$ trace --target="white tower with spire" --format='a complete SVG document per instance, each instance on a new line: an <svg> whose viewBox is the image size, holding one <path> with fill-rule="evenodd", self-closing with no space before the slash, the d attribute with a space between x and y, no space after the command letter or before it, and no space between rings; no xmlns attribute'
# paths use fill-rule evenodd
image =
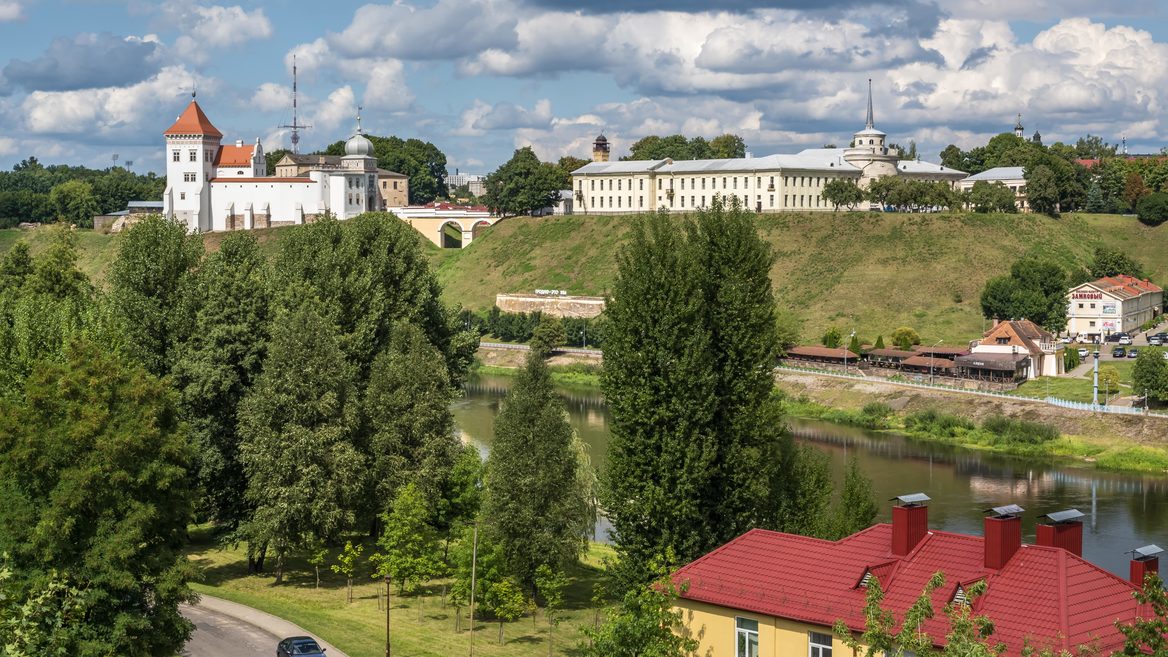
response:
<svg viewBox="0 0 1168 657"><path fill-rule="evenodd" d="M1018 112L1016 124L1014 128L1014 133L1016 137L1020 138L1024 138L1024 127L1021 121L1021 114Z"/></svg>
<svg viewBox="0 0 1168 657"><path fill-rule="evenodd" d="M211 231L210 182L215 174L215 161L223 135L208 119L192 94L191 101L172 126L164 133L166 144L167 185L164 195L164 216L175 218L184 223L192 230Z"/></svg>
<svg viewBox="0 0 1168 657"><path fill-rule="evenodd" d="M844 160L862 170L858 185L865 189L872 180L897 174L896 166L899 158L897 154L889 152L886 142L887 134L875 128L872 95L872 82L869 78L866 123L864 129L854 134L852 145L844 153Z"/></svg>

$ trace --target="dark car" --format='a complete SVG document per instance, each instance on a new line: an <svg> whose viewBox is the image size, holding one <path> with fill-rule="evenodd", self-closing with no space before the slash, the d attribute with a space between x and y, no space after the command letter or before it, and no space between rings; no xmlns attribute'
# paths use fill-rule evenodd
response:
<svg viewBox="0 0 1168 657"><path fill-rule="evenodd" d="M1126 350L1122 347L1116 347L1111 354L1113 358L1124 358L1126 355Z"/></svg>
<svg viewBox="0 0 1168 657"><path fill-rule="evenodd" d="M325 654L325 650L311 637L303 636L286 638L278 644L276 651L276 657L321 657Z"/></svg>
<svg viewBox="0 0 1168 657"><path fill-rule="evenodd" d="M1132 348L1132 349L1127 350L1126 358L1132 358L1138 358L1138 349Z"/></svg>

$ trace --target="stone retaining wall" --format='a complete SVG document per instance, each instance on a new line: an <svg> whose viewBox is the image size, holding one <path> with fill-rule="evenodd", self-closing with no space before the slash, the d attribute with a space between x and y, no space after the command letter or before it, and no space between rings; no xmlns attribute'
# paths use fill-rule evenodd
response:
<svg viewBox="0 0 1168 657"><path fill-rule="evenodd" d="M606 300L602 297L576 296L545 296L521 294L497 294L496 299L496 304L503 312L514 313L524 313L539 312L555 317L582 318L593 318L598 316L603 312Z"/></svg>

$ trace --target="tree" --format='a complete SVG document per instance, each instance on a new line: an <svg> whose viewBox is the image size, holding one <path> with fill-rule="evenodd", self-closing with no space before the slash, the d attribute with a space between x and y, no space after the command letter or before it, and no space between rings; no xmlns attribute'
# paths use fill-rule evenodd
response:
<svg viewBox="0 0 1168 657"><path fill-rule="evenodd" d="M741 136L727 133L711 139L709 143L710 155L712 159L725 159L744 158L746 155L746 145Z"/></svg>
<svg viewBox="0 0 1168 657"><path fill-rule="evenodd" d="M36 265L30 277L26 279L31 292L45 294L58 299L81 299L89 296L92 291L92 287L86 275L77 269L78 256L75 231L66 225L59 225L52 228L50 246L36 261Z"/></svg>
<svg viewBox="0 0 1168 657"><path fill-rule="evenodd" d="M862 349L859 337L853 332L848 346L848 350L855 354L862 354Z"/></svg>
<svg viewBox="0 0 1168 657"><path fill-rule="evenodd" d="M504 623L517 621L528 610L528 600L519 584L513 578L506 578L494 584L487 590L484 601L499 622L499 644L504 646Z"/></svg>
<svg viewBox="0 0 1168 657"><path fill-rule="evenodd" d="M1141 279L1146 276L1141 265L1124 251L1101 246L1095 249L1093 259L1089 269L1091 277L1100 278L1121 275L1126 275Z"/></svg>
<svg viewBox="0 0 1168 657"><path fill-rule="evenodd" d="M919 345L921 341L920 337L915 330L910 327L900 327L891 334L890 339L897 349L906 350L911 350L914 345Z"/></svg>
<svg viewBox="0 0 1168 657"><path fill-rule="evenodd" d="M567 343L567 334L561 319L543 314L533 332L529 344L532 350L544 357L549 356L553 350Z"/></svg>
<svg viewBox="0 0 1168 657"><path fill-rule="evenodd" d="M0 565L0 637L4 638L4 656L9 657L33 657L41 655L64 654L69 651L74 640L69 631L83 624L85 610L82 600L82 591L71 584L68 578L54 570L49 571L43 582L24 588L16 581L11 568L5 563Z"/></svg>
<svg viewBox="0 0 1168 657"><path fill-rule="evenodd" d="M308 304L275 316L269 350L263 369L239 410L240 457L248 482L246 496L255 513L242 527L243 536L255 545L272 545L276 555L276 584L282 584L286 555L307 537L333 538L352 525L355 518L354 505L366 477L364 458L350 441L356 418L356 407L351 370L343 358L335 331Z"/></svg>
<svg viewBox="0 0 1168 657"><path fill-rule="evenodd" d="M152 214L136 224L121 237L117 258L111 266L109 302L126 340L127 351L157 377L168 374L175 360L174 350L182 336L176 327L183 327L187 320L178 316L186 279L195 269L203 255L202 241L198 236L188 235L183 224Z"/></svg>
<svg viewBox="0 0 1168 657"><path fill-rule="evenodd" d="M1168 219L1168 193L1162 192L1155 192L1141 198L1137 206L1137 214L1140 221L1145 224L1151 226L1158 226Z"/></svg>
<svg viewBox="0 0 1168 657"><path fill-rule="evenodd" d="M1161 352L1157 351L1144 349L1140 353L1132 372L1132 383L1133 391L1137 394L1147 394L1151 399L1155 399L1161 402L1168 402L1168 362L1163 359Z"/></svg>
<svg viewBox="0 0 1168 657"><path fill-rule="evenodd" d="M976 181L970 190L969 195L969 202L977 213L1003 212L1008 213L1017 212L1014 192L1000 182L990 183L986 181Z"/></svg>
<svg viewBox="0 0 1168 657"><path fill-rule="evenodd" d="M848 462L841 496L835 511L835 538L842 538L853 534L872 525L876 518L879 510L877 505L871 480L864 476L859 467L858 459L854 455Z"/></svg>
<svg viewBox="0 0 1168 657"><path fill-rule="evenodd" d="M548 626L548 655L552 657L553 643L553 632L562 620L560 614L564 604L564 590L568 584L568 579L562 571L556 570L544 563L536 570L536 592L544 600L544 613Z"/></svg>
<svg viewBox="0 0 1168 657"><path fill-rule="evenodd" d="M1108 157L1115 157L1117 150L1117 145L1106 144L1101 137L1089 134L1078 139L1074 148L1076 157L1083 159L1102 159Z"/></svg>
<svg viewBox="0 0 1168 657"><path fill-rule="evenodd" d="M1123 198L1128 208L1132 211L1137 211L1139 201L1150 193L1146 186L1142 177L1138 171L1129 171L1125 179L1124 185Z"/></svg>
<svg viewBox="0 0 1168 657"><path fill-rule="evenodd" d="M1120 380L1120 375L1118 369L1112 365L1106 365L1099 368L1099 387L1106 397L1118 392Z"/></svg>
<svg viewBox="0 0 1168 657"><path fill-rule="evenodd" d="M560 171L556 165L541 163L531 147L524 147L515 151L511 159L486 177L483 200L492 211L507 216L526 214L553 206L558 199L562 181Z"/></svg>
<svg viewBox="0 0 1168 657"><path fill-rule="evenodd" d="M556 164L560 174L558 189L572 189L573 185L571 176L573 172L589 163L589 160L568 155L560 157Z"/></svg>
<svg viewBox="0 0 1168 657"><path fill-rule="evenodd" d="M1059 264L1036 256L1027 256L1013 263L1009 276L994 277L987 281L980 298L983 315L988 319L1028 319L1054 333L1060 332L1065 328L1067 311L1066 294L1068 276Z"/></svg>
<svg viewBox="0 0 1168 657"><path fill-rule="evenodd" d="M1078 351L1074 349L1064 349L1064 372L1070 372L1080 365L1080 359Z"/></svg>
<svg viewBox="0 0 1168 657"><path fill-rule="evenodd" d="M247 483L239 457L238 408L260 375L267 348L271 312L269 272L255 236L247 231L229 234L217 251L209 256L193 277L187 277L180 302L196 310L177 310L179 315L192 316L190 333L173 350L175 360L171 372L180 396L182 416L189 426L191 441L199 448L198 480L204 492L202 502L203 510L230 531L236 529L249 513L245 495Z"/></svg>
<svg viewBox="0 0 1168 657"><path fill-rule="evenodd" d="M375 565L374 579L386 576L397 582L399 594L415 591L417 585L439 574L441 569L436 536L428 521L430 513L425 500L417 485L411 482L403 487L394 499L389 512L382 515L385 529L378 541L382 552L372 555L370 559Z"/></svg>
<svg viewBox="0 0 1168 657"><path fill-rule="evenodd" d="M287 155L293 154L291 150L282 148L264 152L267 176L274 176L276 171L276 164Z"/></svg>
<svg viewBox="0 0 1168 657"><path fill-rule="evenodd" d="M338 554L336 558L337 563L331 565L331 570L335 573L344 575L346 577L347 589L347 602L352 604L353 598L353 580L355 576L358 562L365 546L359 544L355 545L350 541L346 541L344 548Z"/></svg>
<svg viewBox="0 0 1168 657"><path fill-rule="evenodd" d="M846 206L849 210L863 201L864 193L852 180L842 179L833 179L825 184L821 196L833 206L833 211L837 211L842 206Z"/></svg>
<svg viewBox="0 0 1168 657"><path fill-rule="evenodd" d="M444 153L433 144L412 138L405 140L395 136L366 135L374 145L374 154L377 159L377 167L409 175L409 203L414 204L424 204L448 195L446 180L447 159ZM328 146L324 153L330 155L344 155L345 141L338 141Z"/></svg>
<svg viewBox="0 0 1168 657"><path fill-rule="evenodd" d="M1054 173L1048 166L1039 166L1025 169L1026 191L1027 201L1033 210L1053 217L1058 216L1059 192L1057 181Z"/></svg>
<svg viewBox="0 0 1168 657"><path fill-rule="evenodd" d="M771 370L778 350L774 301L769 273L773 257L768 244L757 235L751 213L738 207L728 209L717 198L711 208L679 220L660 214L638 219L618 257L618 274L609 306L602 385L614 419L603 493L618 555L617 581L633 586L645 583L649 561L671 550L684 564L752 527L781 528L791 510L783 504L793 483L785 475L792 452L791 442L782 425L779 400L772 398ZM759 466L748 473L737 466L744 458Z"/></svg>
<svg viewBox="0 0 1168 657"><path fill-rule="evenodd" d="M441 352L427 341L426 336L418 327L403 322L395 326L390 346L375 359L363 401L364 415L371 428L370 443L373 510L385 510L405 486L412 484L424 501L428 520L435 519L461 448L455 432L450 407L454 394Z"/></svg>
<svg viewBox="0 0 1168 657"><path fill-rule="evenodd" d="M54 187L49 195L49 200L56 213L57 220L64 223L69 223L82 227L92 227L93 216L99 213L99 207L90 183L79 180L70 180Z"/></svg>
<svg viewBox="0 0 1168 657"><path fill-rule="evenodd" d="M1168 657L1168 595L1165 591L1164 584L1159 575L1154 573L1148 575L1139 590L1133 592L1133 598L1151 610L1149 617L1140 616L1129 623L1116 622L1116 626L1125 638L1123 649L1121 653L1125 657Z"/></svg>
<svg viewBox="0 0 1168 657"><path fill-rule="evenodd" d="M579 646L580 653L588 657L682 657L695 653L700 643L686 631L682 611L674 606L680 590L668 577L662 577L652 585L630 588L624 595L620 605L607 616L600 628L584 628L590 642Z"/></svg>
<svg viewBox="0 0 1168 657"><path fill-rule="evenodd" d="M315 584L314 588L319 589L320 581L320 567L325 564L329 553L328 547L321 540L317 539L310 542L307 550L308 556L306 560L309 565L313 567L315 576Z"/></svg>
<svg viewBox="0 0 1168 657"><path fill-rule="evenodd" d="M830 327L821 338L821 344L828 348L839 348L842 344L842 335L838 327Z"/></svg>
<svg viewBox="0 0 1168 657"><path fill-rule="evenodd" d="M26 279L30 277L34 270L34 262L31 256L28 243L22 240L13 244L0 262L0 293L9 289L18 289L23 285Z"/></svg>
<svg viewBox="0 0 1168 657"><path fill-rule="evenodd" d="M783 354L788 349L800 343L801 337L803 320L795 312L784 309L776 309L776 338L780 350Z"/></svg>
<svg viewBox="0 0 1168 657"><path fill-rule="evenodd" d="M1101 188L1097 181L1093 181L1088 189L1087 193L1085 211L1089 213L1104 213L1108 211L1108 207Z"/></svg>
<svg viewBox="0 0 1168 657"><path fill-rule="evenodd" d="M517 378L495 421L495 435L486 468L483 508L484 530L501 550L504 570L529 593L534 592L536 570L544 563L560 570L575 562L584 549L594 521L592 506L594 491L578 478L579 456L574 446L574 431L568 423L565 411L553 387L548 369L541 356L533 351L528 356L526 365Z"/></svg>
<svg viewBox="0 0 1168 657"><path fill-rule="evenodd" d="M866 198L870 201L879 205L882 210L890 204L890 200L895 190L902 182L897 176L887 176L882 178L878 178L870 182L865 193Z"/></svg>
<svg viewBox="0 0 1168 657"><path fill-rule="evenodd" d="M187 584L195 570L182 552L196 494L190 471L194 455L179 423L175 397L166 384L120 356L107 353L90 343L78 340L69 347L65 364L43 363L34 368L21 394L0 399L0 540L0 554L6 554L15 585L33 597L60 587L82 591L75 600L61 599L77 613L68 613L71 622L57 629L52 645L66 654L90 654L81 648L100 644L102 653L165 657L179 653L193 627L180 615L178 605L195 600ZM68 573L66 582L53 573Z"/></svg>
<svg viewBox="0 0 1168 657"><path fill-rule="evenodd" d="M878 335L878 336L874 345L874 349L885 349L885 344L882 335Z"/></svg>

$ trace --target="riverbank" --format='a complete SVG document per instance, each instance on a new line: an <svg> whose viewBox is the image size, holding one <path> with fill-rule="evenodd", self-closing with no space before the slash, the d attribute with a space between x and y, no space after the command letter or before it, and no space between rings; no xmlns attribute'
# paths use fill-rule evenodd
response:
<svg viewBox="0 0 1168 657"><path fill-rule="evenodd" d="M553 356L547 360L553 381L566 386L600 388L601 359L590 354L572 353L561 353ZM479 347L471 372L486 375L514 376L524 364L528 351L524 350Z"/></svg>
<svg viewBox="0 0 1168 657"><path fill-rule="evenodd" d="M776 378L776 387L786 395L788 412L795 417L819 419L884 431L895 431L914 438L999 453L1066 458L1087 465L1113 470L1163 474L1168 472L1168 418L1087 413L1056 407L1022 398L1014 399L978 397L940 390L911 388L874 380L851 380L782 371ZM1010 433L998 418L1053 427L1060 436L1048 439L1004 438L1001 434ZM961 427L946 419L931 423L917 421L927 412L956 418ZM889 414L877 418L873 404L888 408ZM984 429L987 422L1003 431L997 432ZM1027 427L1026 435L1042 432L1036 427Z"/></svg>

